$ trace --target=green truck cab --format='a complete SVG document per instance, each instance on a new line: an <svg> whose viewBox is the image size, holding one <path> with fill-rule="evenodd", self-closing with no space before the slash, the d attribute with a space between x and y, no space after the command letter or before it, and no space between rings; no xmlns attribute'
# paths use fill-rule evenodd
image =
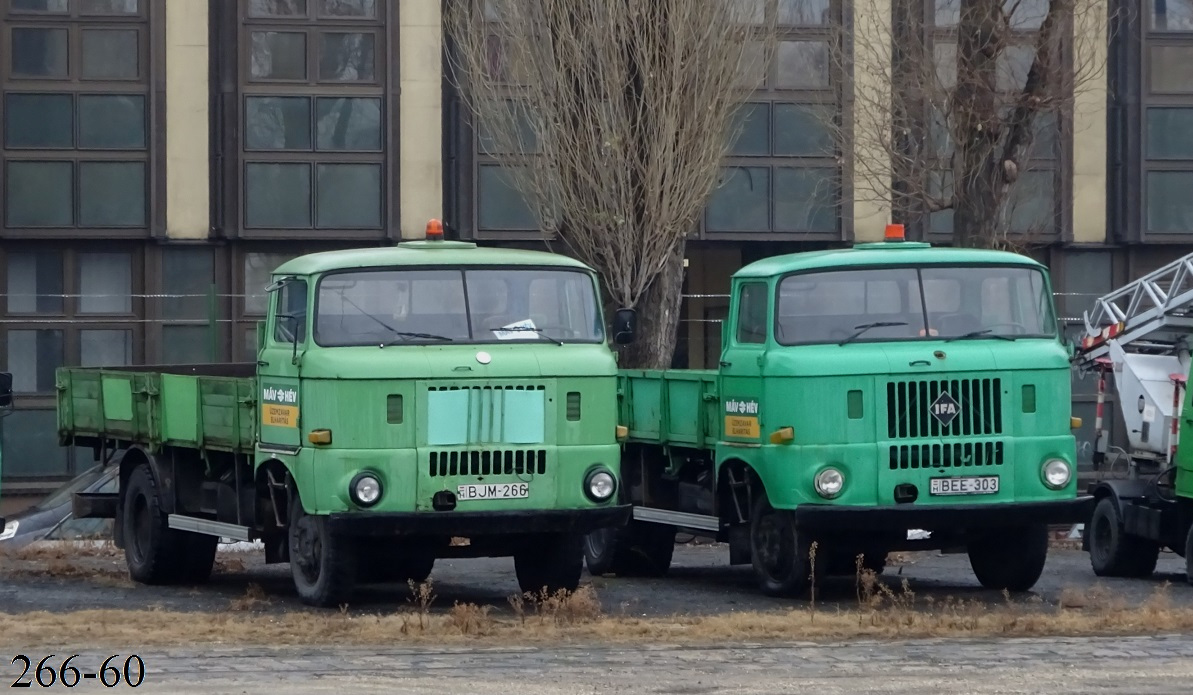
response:
<svg viewBox="0 0 1193 695"><path fill-rule="evenodd" d="M728 542L732 564L752 564L762 591L774 595L806 593L812 576L856 573L856 564L881 572L889 551L923 549L967 550L977 578L985 587L1027 591L1041 575L1048 551L1047 524L1083 522L1090 500L1076 493L1075 418L1071 418L1069 347L1057 327L1047 269L1025 256L1004 252L942 248L904 241L896 231L892 240L836 250L771 257L746 266L734 274L719 370L622 371L619 414L629 433L622 464L623 500L634 504L633 521L625 528L594 531L586 541L587 562L592 573L663 573L669 566L677 528Z"/></svg>
<svg viewBox="0 0 1193 695"><path fill-rule="evenodd" d="M60 438L64 444L91 447L99 458L121 466L119 494L75 496L78 516L115 518L115 542L124 549L132 578L147 583L203 581L209 576L218 538L263 541L267 562L289 562L299 597L308 604L333 607L347 601L356 582L425 580L438 557L513 556L521 590L575 590L583 568L583 535L596 528L627 523L630 507L617 503L619 447L616 414L616 359L608 344L595 272L570 258L543 252L487 249L430 235L427 240L376 248L309 254L283 264L273 273L267 319L259 326L257 363L118 368L62 368L57 375ZM633 313L617 312L618 342L632 340Z"/></svg>

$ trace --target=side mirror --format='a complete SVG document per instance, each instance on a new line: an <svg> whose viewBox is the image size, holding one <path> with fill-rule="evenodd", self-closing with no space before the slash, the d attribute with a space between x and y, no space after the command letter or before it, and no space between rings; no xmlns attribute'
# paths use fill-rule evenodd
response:
<svg viewBox="0 0 1193 695"><path fill-rule="evenodd" d="M635 341L636 335L637 315L635 310L623 308L618 310L615 315L613 327L613 338L615 343L619 345L627 345Z"/></svg>
<svg viewBox="0 0 1193 695"><path fill-rule="evenodd" d="M13 382L11 373L4 372L0 372L0 416L8 414L13 409Z"/></svg>

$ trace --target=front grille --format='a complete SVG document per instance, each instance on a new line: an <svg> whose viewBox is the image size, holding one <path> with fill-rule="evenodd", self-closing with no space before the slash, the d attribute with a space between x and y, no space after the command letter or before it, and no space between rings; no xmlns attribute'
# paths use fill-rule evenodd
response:
<svg viewBox="0 0 1193 695"><path fill-rule="evenodd" d="M971 436L995 436L1003 433L1001 378L984 378L980 379L925 380L890 382L887 385L888 439ZM932 405L946 392L958 405L958 413L947 425L943 425L931 412Z"/></svg>
<svg viewBox="0 0 1193 695"><path fill-rule="evenodd" d="M546 473L546 450L485 450L483 451L434 451L429 453L429 476L434 477L459 476L517 475L530 474L542 475Z"/></svg>
<svg viewBox="0 0 1193 695"><path fill-rule="evenodd" d="M936 468L951 468L1002 465L1004 460L1004 442L965 442L945 444L899 445L890 446L890 470Z"/></svg>

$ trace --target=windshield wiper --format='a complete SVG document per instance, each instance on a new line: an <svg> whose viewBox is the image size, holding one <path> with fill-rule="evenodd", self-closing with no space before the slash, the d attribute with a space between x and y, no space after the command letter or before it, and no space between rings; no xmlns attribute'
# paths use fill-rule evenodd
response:
<svg viewBox="0 0 1193 695"><path fill-rule="evenodd" d="M887 321L885 322L876 322L855 326L856 332L839 343L842 346L854 340L867 331L873 328L903 326L907 325L907 322L893 322Z"/></svg>
<svg viewBox="0 0 1193 695"><path fill-rule="evenodd" d="M563 342L544 333L538 329L525 326L517 326L519 327L491 329L494 333L503 332L532 332L536 334L540 337L563 347Z"/></svg>
<svg viewBox="0 0 1193 695"><path fill-rule="evenodd" d="M431 340L437 340L449 342L454 342L453 338L443 336L434 334L398 331L390 328L391 332L396 336L404 339L415 338ZM405 341L396 339L382 343L379 348L384 348Z"/></svg>
<svg viewBox="0 0 1193 695"><path fill-rule="evenodd" d="M980 329L958 336L947 338L944 342L950 342L956 340L972 339L982 337L988 337L1001 339L1009 341L1016 341L1014 337L1005 335L992 333L993 329Z"/></svg>

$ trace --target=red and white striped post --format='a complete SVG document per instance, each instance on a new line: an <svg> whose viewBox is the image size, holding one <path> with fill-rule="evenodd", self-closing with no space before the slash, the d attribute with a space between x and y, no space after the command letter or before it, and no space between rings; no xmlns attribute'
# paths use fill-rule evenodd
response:
<svg viewBox="0 0 1193 695"><path fill-rule="evenodd" d="M1174 373L1169 375L1174 384L1173 406L1170 436L1170 440L1169 465L1174 465L1176 456L1177 446L1179 435L1179 425L1181 405L1182 401L1181 396L1181 390L1186 381L1186 375Z"/></svg>
<svg viewBox="0 0 1193 695"><path fill-rule="evenodd" d="M1111 366L1110 360L1101 358L1096 361L1098 372L1098 382L1095 421L1094 425L1095 435L1094 451L1092 457L1092 462L1095 470L1099 469L1105 460L1107 448L1106 434L1104 430L1104 412L1106 375Z"/></svg>

